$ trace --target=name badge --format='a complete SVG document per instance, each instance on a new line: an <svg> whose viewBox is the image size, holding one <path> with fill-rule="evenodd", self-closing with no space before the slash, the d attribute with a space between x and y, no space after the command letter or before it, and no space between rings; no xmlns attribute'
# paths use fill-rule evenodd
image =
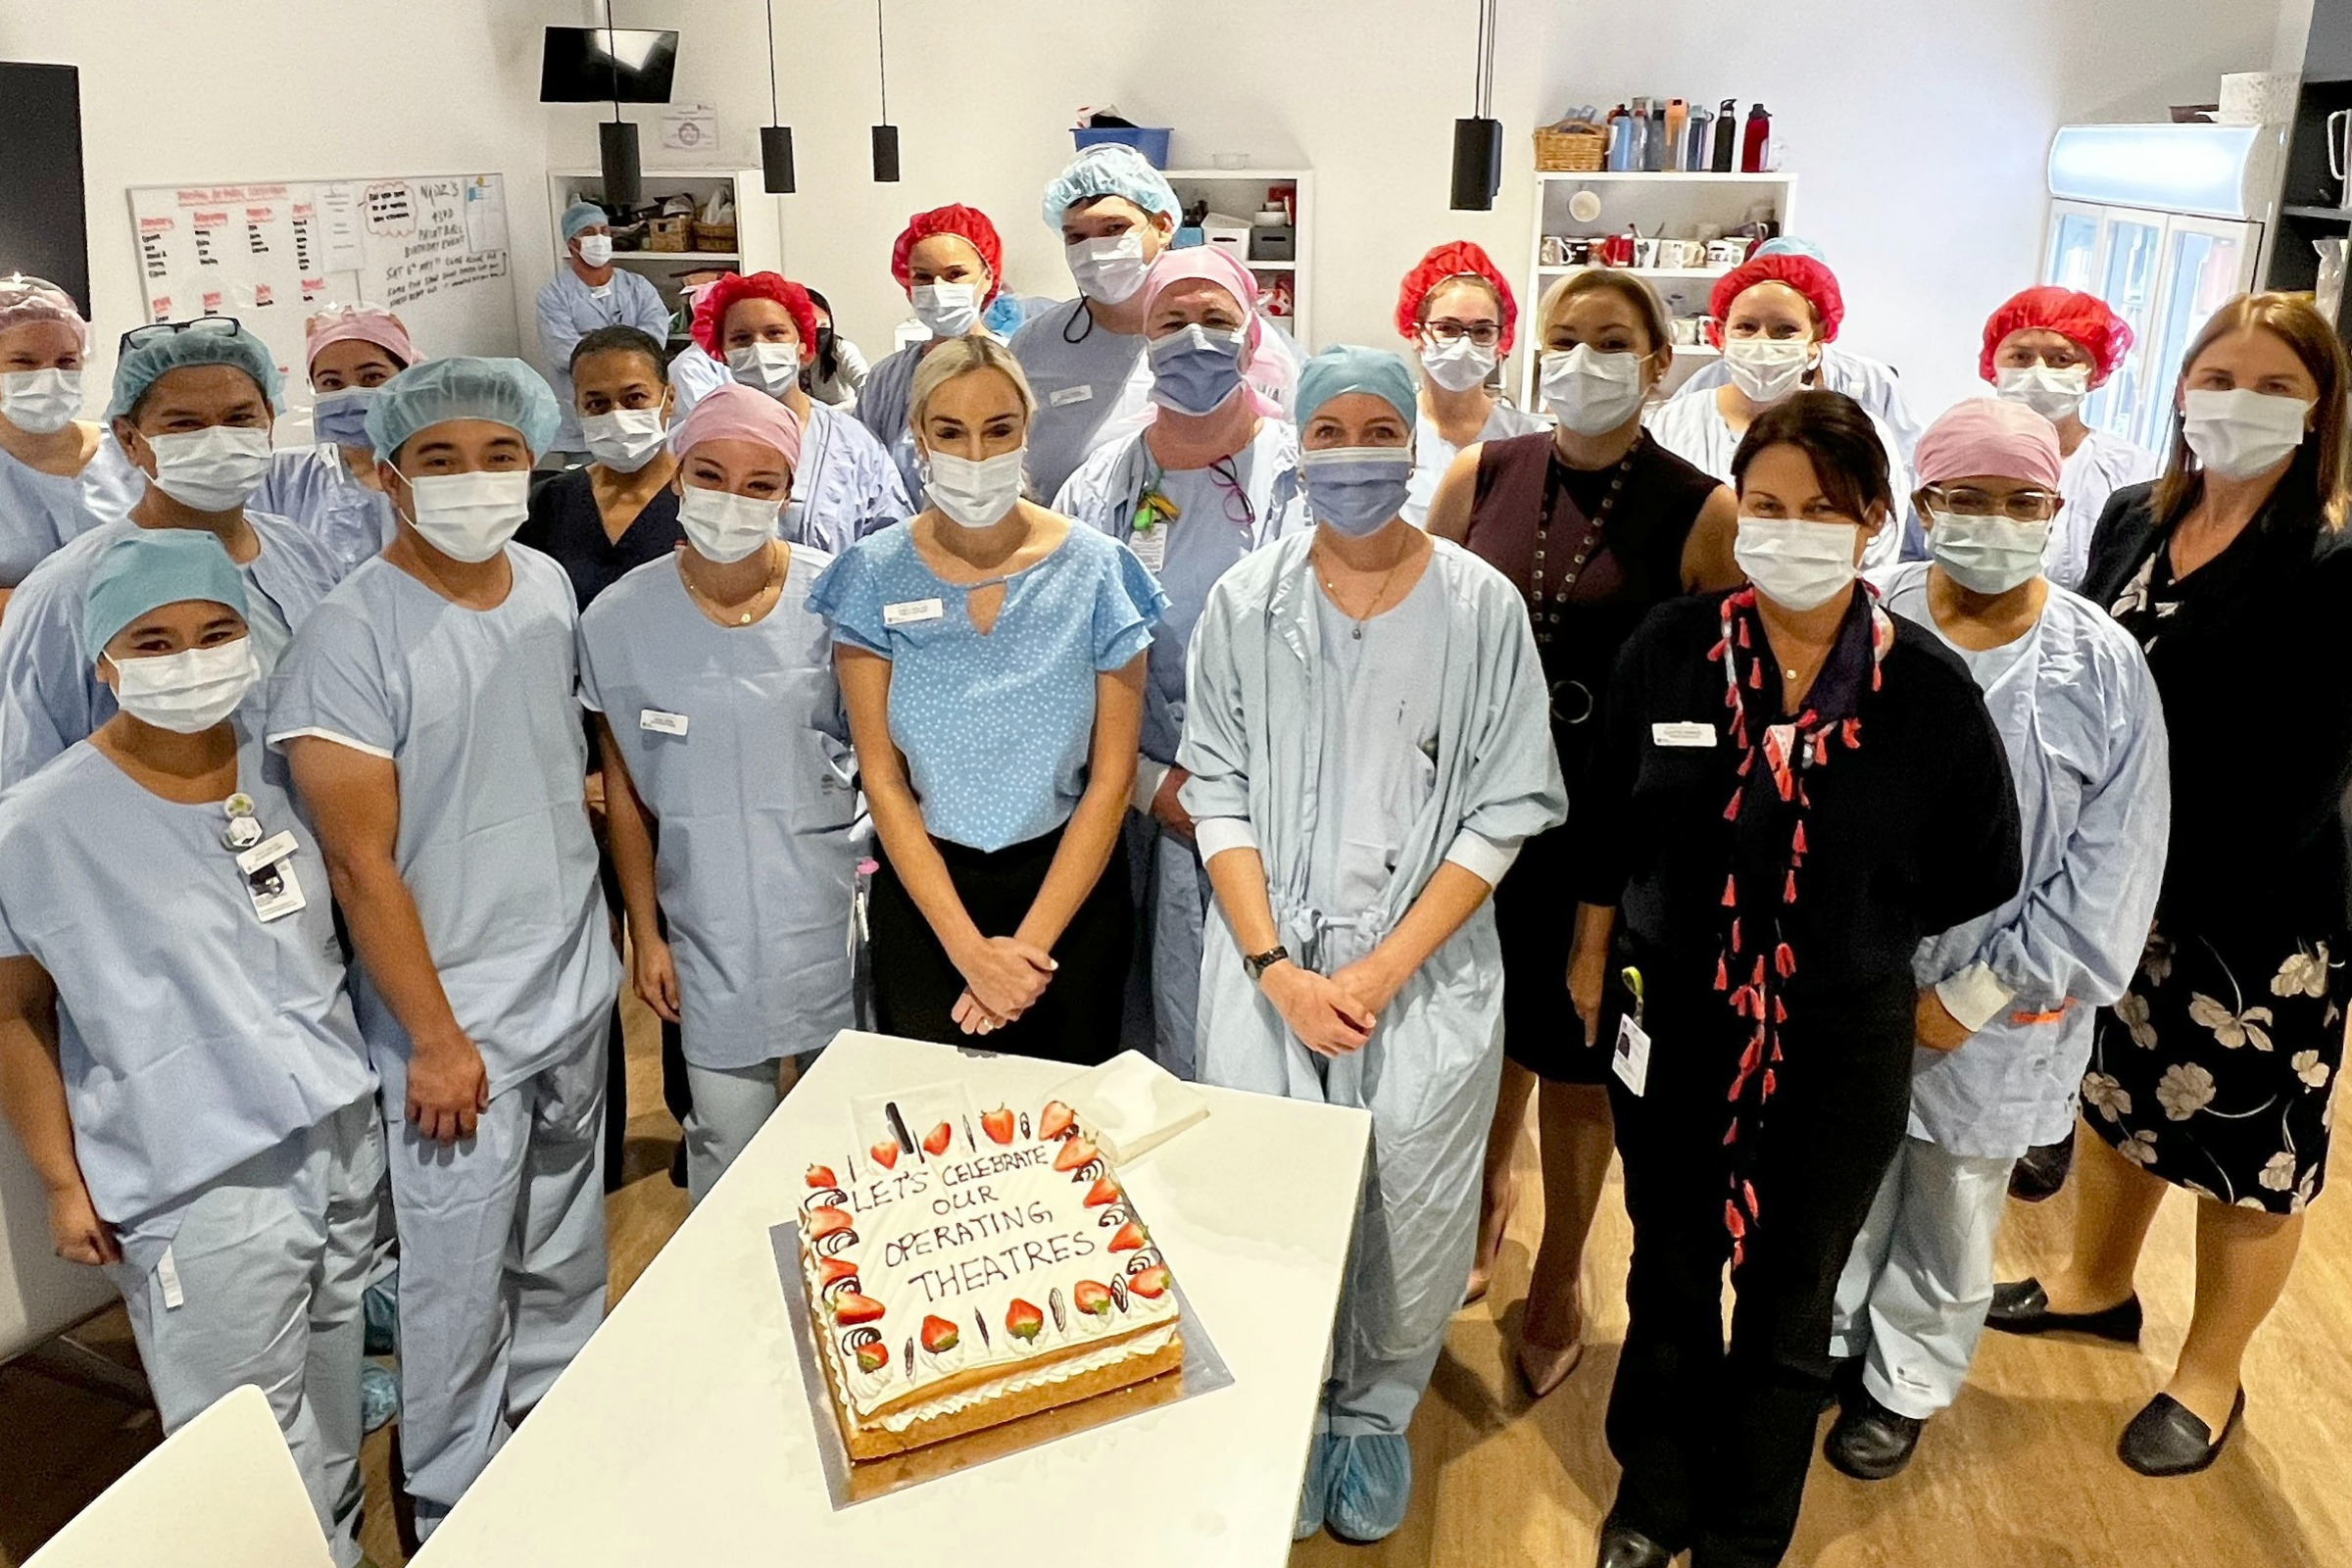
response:
<svg viewBox="0 0 2352 1568"><path fill-rule="evenodd" d="M885 626L894 627L939 619L944 616L944 601L938 598L886 604L884 608Z"/></svg>
<svg viewBox="0 0 2352 1568"><path fill-rule="evenodd" d="M281 858L248 874L248 890L258 920L269 923L301 910L308 906L290 859Z"/></svg>
<svg viewBox="0 0 2352 1568"><path fill-rule="evenodd" d="M283 831L237 855L237 863L240 870L250 877L293 855L297 848L296 839L290 831Z"/></svg>
<svg viewBox="0 0 2352 1568"><path fill-rule="evenodd" d="M1652 723L1652 742L1659 747L1676 748L1712 748L1718 744L1717 732L1713 724L1706 722L1672 722L1668 723Z"/></svg>
<svg viewBox="0 0 2352 1568"><path fill-rule="evenodd" d="M1129 540L1130 550L1147 571L1156 577L1163 570L1169 522L1162 518L1150 528L1133 531Z"/></svg>
<svg viewBox="0 0 2352 1568"><path fill-rule="evenodd" d="M688 733L690 721L688 715L673 713L652 709L641 710L640 729L676 736L684 736Z"/></svg>
<svg viewBox="0 0 2352 1568"><path fill-rule="evenodd" d="M1094 393L1092 385L1076 385L1049 393L1048 405L1056 409L1092 400Z"/></svg>
<svg viewBox="0 0 2352 1568"><path fill-rule="evenodd" d="M1612 1069L1633 1096L1641 1097L1644 1094L1651 1040L1630 1014L1621 1015L1620 1029L1612 1054Z"/></svg>

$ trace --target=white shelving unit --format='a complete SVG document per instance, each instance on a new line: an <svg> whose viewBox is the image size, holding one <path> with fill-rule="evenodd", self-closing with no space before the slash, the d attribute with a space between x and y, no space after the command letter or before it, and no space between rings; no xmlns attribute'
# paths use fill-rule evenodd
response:
<svg viewBox="0 0 2352 1568"><path fill-rule="evenodd" d="M1287 279L1292 286L1293 308L1288 317L1274 317L1307 353L1314 350L1310 335L1313 251L1314 175L1311 171L1279 168L1233 170L1168 170L1163 172L1187 208L1205 199L1211 211L1247 221L1264 206L1269 186L1295 184L1298 193L1294 260L1282 262L1253 261L1247 263L1263 287Z"/></svg>
<svg viewBox="0 0 2352 1568"><path fill-rule="evenodd" d="M737 249L723 252L704 251L664 252L615 249L613 265L644 275L656 284L674 314L680 309L679 280L692 273L709 270L751 272L783 270L780 206L778 200L764 191L760 170L698 169L643 172L640 185L648 202L682 193L694 196L700 211L716 191L729 192L736 212ZM547 180L552 231L560 234L561 213L579 200L600 201L604 184L599 170L551 170ZM683 333L672 330L672 348L683 342Z"/></svg>
<svg viewBox="0 0 2352 1568"><path fill-rule="evenodd" d="M1796 180L1795 174L1690 172L1540 172L1523 309L1531 318L1544 292L1554 280L1582 268L1544 264L1543 245L1545 237L1597 238L1634 229L1643 237L1711 238L1757 218L1771 218L1785 234L1791 225ZM1732 270L1728 267L1624 269L1655 286L1677 318L1704 317L1713 283ZM1720 352L1701 343L1675 344L1675 366L1661 389L1665 394ZM1540 347L1529 333L1522 338L1520 375L1523 407L1541 407L1537 361ZM1601 209L1588 221L1570 213L1571 200L1582 190L1596 196Z"/></svg>

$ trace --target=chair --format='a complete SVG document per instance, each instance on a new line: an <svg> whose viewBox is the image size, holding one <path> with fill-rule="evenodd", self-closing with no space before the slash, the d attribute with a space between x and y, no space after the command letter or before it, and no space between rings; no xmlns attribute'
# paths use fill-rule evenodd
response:
<svg viewBox="0 0 2352 1568"><path fill-rule="evenodd" d="M330 1568L330 1552L300 1476L265 1395L253 1386L235 1389L172 1436L98 1497L26 1561L25 1568L124 1568L128 1565L170 1563L175 1568Z"/></svg>
<svg viewBox="0 0 2352 1568"><path fill-rule="evenodd" d="M61 1335L117 1299L115 1289L103 1270L57 1258L50 1240L46 1194L11 1128L0 1119L0 1364L24 1356L27 1367L133 1403L151 1402L142 1378Z"/></svg>

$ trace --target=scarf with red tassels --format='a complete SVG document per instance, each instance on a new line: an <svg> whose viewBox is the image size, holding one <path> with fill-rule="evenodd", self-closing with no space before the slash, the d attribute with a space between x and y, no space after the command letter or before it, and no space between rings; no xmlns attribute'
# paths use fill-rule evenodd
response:
<svg viewBox="0 0 2352 1568"><path fill-rule="evenodd" d="M1771 929L1755 941L1742 928L1742 894L1737 869L1728 878L1722 899L1726 927L1714 984L1740 1019L1751 1027L1727 1096L1732 1115L1722 1144L1733 1152L1724 1223L1733 1241L1733 1268L1744 1262L1744 1241L1761 1219L1752 1171L1765 1107L1774 1095L1788 1013L1783 989L1799 965L1784 922L1798 901L1811 804L1806 779L1840 751L1857 751L1863 739L1858 708L1864 691L1880 688L1882 660L1893 639L1893 624L1866 587L1859 590L1795 720L1776 723L1749 710L1777 673L1752 586L1728 594L1721 607L1721 637L1707 657L1724 664L1731 743L1741 753L1734 792L1723 815L1735 830L1751 800L1761 811L1786 807L1792 826Z"/></svg>

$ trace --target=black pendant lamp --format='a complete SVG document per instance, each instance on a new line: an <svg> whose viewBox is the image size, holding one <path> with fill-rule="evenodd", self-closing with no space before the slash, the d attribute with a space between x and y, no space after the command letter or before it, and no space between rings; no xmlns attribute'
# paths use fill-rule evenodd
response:
<svg viewBox="0 0 2352 1568"><path fill-rule="evenodd" d="M796 190L792 129L781 123L773 19L773 0L766 0L767 45L771 83L771 122L760 130L764 190L772 194L790 194Z"/></svg>
<svg viewBox="0 0 2352 1568"><path fill-rule="evenodd" d="M899 127L889 122L887 103L887 66L882 0L876 0L878 72L879 77L882 122L871 127L873 177L876 182L895 183L901 179L900 163Z"/></svg>
<svg viewBox="0 0 2352 1568"><path fill-rule="evenodd" d="M637 124L622 119L618 96L616 39L612 24L611 0L606 0L607 22L606 53L612 95L612 121L599 124L600 156L604 202L609 213L621 211L639 204L642 198L641 167Z"/></svg>
<svg viewBox="0 0 2352 1568"><path fill-rule="evenodd" d="M1473 117L1455 120L1450 206L1455 210L1492 210L1501 180L1502 126L1492 115L1498 0L1480 0Z"/></svg>

